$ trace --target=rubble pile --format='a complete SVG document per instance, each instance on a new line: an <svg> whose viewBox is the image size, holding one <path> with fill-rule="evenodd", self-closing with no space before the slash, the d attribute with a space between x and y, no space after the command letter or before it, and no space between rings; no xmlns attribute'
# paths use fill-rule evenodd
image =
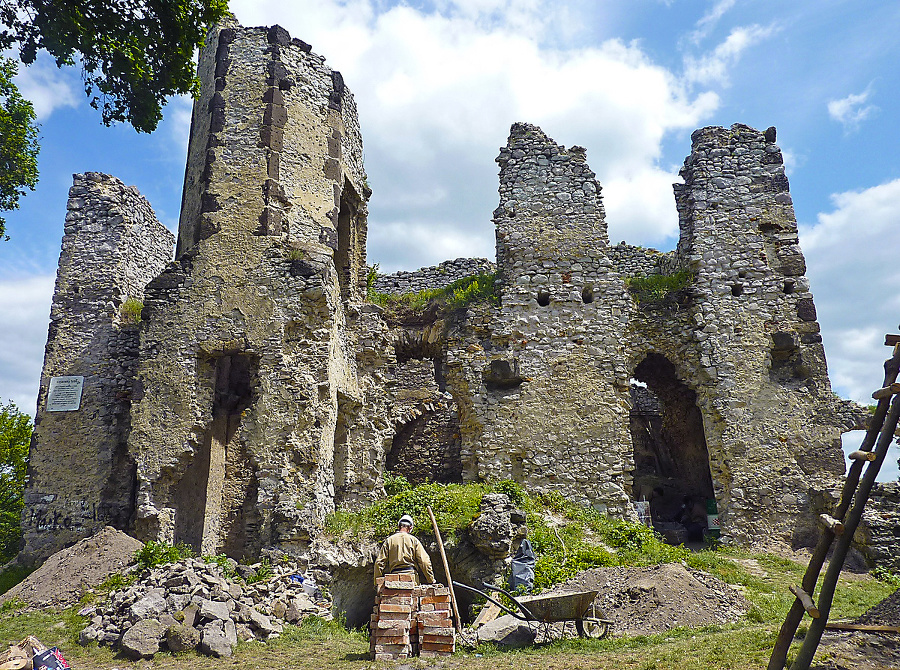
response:
<svg viewBox="0 0 900 670"><path fill-rule="evenodd" d="M455 649L455 636L450 611L451 606L449 588L439 585L416 586L413 574L400 573L378 578L376 601L371 620L370 651L375 660L393 660L404 659L414 656L428 657L449 656Z"/></svg>
<svg viewBox="0 0 900 670"><path fill-rule="evenodd" d="M271 566L271 575L259 580L262 566L243 566L231 561L227 572L221 565L190 558L145 571L134 585L112 592L105 603L82 611L86 615L93 615L90 624L81 632L79 642L84 645L94 641L115 646L132 659L149 658L164 648L174 652L195 649L205 654L219 657L230 656L238 640L268 640L280 636L284 623L297 624L310 615L331 619L331 603L322 596L312 579L303 577L297 565L287 562Z"/></svg>

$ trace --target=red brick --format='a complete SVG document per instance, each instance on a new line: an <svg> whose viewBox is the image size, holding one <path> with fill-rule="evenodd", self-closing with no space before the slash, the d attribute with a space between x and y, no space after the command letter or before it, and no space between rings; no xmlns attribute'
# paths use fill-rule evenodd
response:
<svg viewBox="0 0 900 670"><path fill-rule="evenodd" d="M424 627L420 627L420 632L426 636L431 635L437 635L452 636L454 633L454 629L451 627L438 627L426 626Z"/></svg>
<svg viewBox="0 0 900 670"><path fill-rule="evenodd" d="M393 582L391 587L386 585L381 592L383 602L388 597L401 597L412 598L411 590L407 588L403 588L403 583L399 582Z"/></svg>
<svg viewBox="0 0 900 670"><path fill-rule="evenodd" d="M409 631L410 623L408 620L393 621L389 620L379 620L376 624L376 628L379 630L396 630L405 632Z"/></svg>
<svg viewBox="0 0 900 670"><path fill-rule="evenodd" d="M429 626L451 626L451 619L449 611L437 611L433 612L419 612L416 619L422 624Z"/></svg>
<svg viewBox="0 0 900 670"><path fill-rule="evenodd" d="M410 613L381 612L379 616L379 620L389 620L394 621L398 620L409 621L410 619Z"/></svg>
<svg viewBox="0 0 900 670"><path fill-rule="evenodd" d="M449 611L451 608L451 604L448 602L440 603L440 602L434 604L434 609L437 610L445 610Z"/></svg>
<svg viewBox="0 0 900 670"><path fill-rule="evenodd" d="M424 612L431 612L435 611L435 606L432 604L428 604L426 605L420 605L419 607L419 611Z"/></svg>
<svg viewBox="0 0 900 670"><path fill-rule="evenodd" d="M393 660L404 659L408 658L408 653L402 653L398 654L392 653L379 652L375 654L375 660L386 660L388 661Z"/></svg>
<svg viewBox="0 0 900 670"><path fill-rule="evenodd" d="M381 604L391 604L406 605L410 606L414 603L412 597L408 596L392 595L381 599Z"/></svg>
<svg viewBox="0 0 900 670"><path fill-rule="evenodd" d="M415 574L410 572L411 573L392 573L389 578L403 582L409 582L414 584L415 580Z"/></svg>
<svg viewBox="0 0 900 670"><path fill-rule="evenodd" d="M455 645L451 643L444 643L424 642L421 646L421 651L433 651L451 653L455 651Z"/></svg>
<svg viewBox="0 0 900 670"><path fill-rule="evenodd" d="M421 601L422 604L430 604L449 603L450 601L449 595L442 595L440 596L427 596L422 598Z"/></svg>
<svg viewBox="0 0 900 670"><path fill-rule="evenodd" d="M398 604L386 602L381 604L378 609L380 613L409 613L413 610L411 604Z"/></svg>

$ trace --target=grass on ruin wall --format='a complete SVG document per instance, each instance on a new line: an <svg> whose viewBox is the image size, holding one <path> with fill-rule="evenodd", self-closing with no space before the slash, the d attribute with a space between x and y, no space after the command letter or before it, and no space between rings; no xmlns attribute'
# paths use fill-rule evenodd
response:
<svg viewBox="0 0 900 670"><path fill-rule="evenodd" d="M421 311L432 305L444 310L450 311L478 303L499 304L499 292L496 286L497 273L481 274L461 278L441 289L426 289L421 291L399 294L380 293L374 289L375 276L376 269L372 268L367 277L367 300L386 308L401 307L414 311Z"/></svg>
<svg viewBox="0 0 900 670"><path fill-rule="evenodd" d="M694 281L694 275L688 270L684 270L671 274L659 274L629 277L625 281L626 287L638 303L648 303L659 302L666 299L670 295L689 286Z"/></svg>

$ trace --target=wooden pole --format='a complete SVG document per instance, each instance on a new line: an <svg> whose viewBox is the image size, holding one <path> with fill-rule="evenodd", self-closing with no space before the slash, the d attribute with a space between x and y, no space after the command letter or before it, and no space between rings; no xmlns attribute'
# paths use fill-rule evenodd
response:
<svg viewBox="0 0 900 670"><path fill-rule="evenodd" d="M782 670L785 666L786 658L795 634L804 615L805 610L800 600L796 598L783 624L775 643L767 670ZM819 575L835 536L830 533L822 533L810 559L807 570L802 581L802 589L808 593L814 593ZM832 515L837 519L842 520L850 506L866 460L854 460L845 479L840 500ZM869 452L875 444L884 422L890 403L889 399L885 398L879 400L875 413L871 418L866 435L859 450ZM900 342L891 342L893 356L884 362L884 380L882 386L887 387L896 381L900 370Z"/></svg>
<svg viewBox="0 0 900 670"><path fill-rule="evenodd" d="M872 487L892 441L900 418L900 395L894 397L889 412L883 425L876 449L877 459L868 466L855 496L854 503L845 520L845 533L838 539L823 581L818 601L818 608L822 616L812 621L797 656L791 666L791 670L808 670L825 628L839 577L854 534L861 518Z"/></svg>
<svg viewBox="0 0 900 670"><path fill-rule="evenodd" d="M456 599L453 583L440 532L433 512L429 505L427 510L432 523L446 576L451 599L451 604L456 626L456 632L462 634L461 622Z"/></svg>

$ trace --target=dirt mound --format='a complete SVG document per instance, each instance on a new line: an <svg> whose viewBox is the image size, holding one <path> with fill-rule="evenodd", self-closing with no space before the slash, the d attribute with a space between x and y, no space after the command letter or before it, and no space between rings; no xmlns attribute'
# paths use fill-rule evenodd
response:
<svg viewBox="0 0 900 670"><path fill-rule="evenodd" d="M826 630L821 640L817 657L829 657L822 665L813 666L815 670L883 670L900 668L900 641L896 634L859 631L834 631ZM860 616L854 623L867 625L890 626L900 626L900 589Z"/></svg>
<svg viewBox="0 0 900 670"><path fill-rule="evenodd" d="M17 599L31 608L64 608L77 603L85 591L98 585L113 573L120 572L126 568L135 552L143 546L141 542L112 527L106 527L98 533L54 554L37 570L22 582L0 596L0 604L7 600Z"/></svg>
<svg viewBox="0 0 900 670"><path fill-rule="evenodd" d="M613 623L612 629L615 634L643 635L665 631L677 627L697 628L706 625L734 622L749 610L750 605L737 590L707 573L690 569L679 563L640 568L597 568L586 571L551 591L556 592L594 590L599 592L595 604Z"/></svg>
<svg viewBox="0 0 900 670"><path fill-rule="evenodd" d="M898 590L860 616L856 623L864 624L892 626L900 626L900 590Z"/></svg>

